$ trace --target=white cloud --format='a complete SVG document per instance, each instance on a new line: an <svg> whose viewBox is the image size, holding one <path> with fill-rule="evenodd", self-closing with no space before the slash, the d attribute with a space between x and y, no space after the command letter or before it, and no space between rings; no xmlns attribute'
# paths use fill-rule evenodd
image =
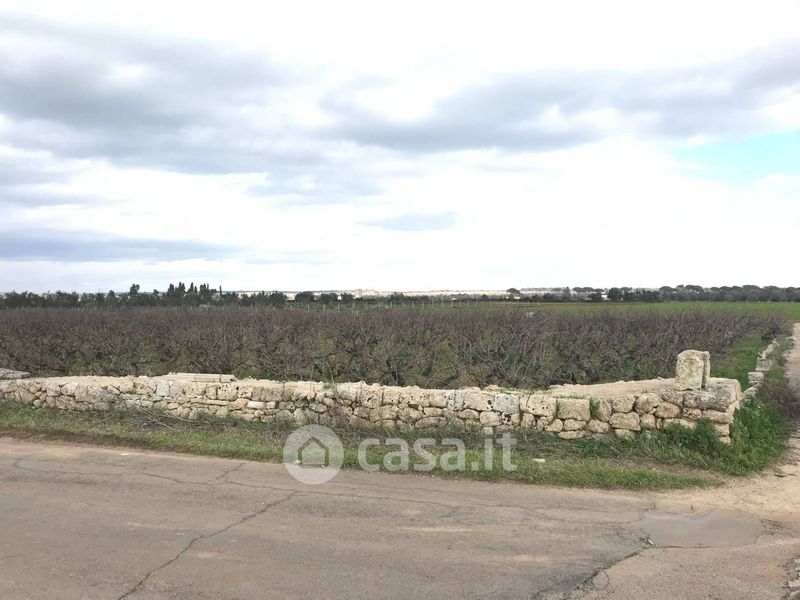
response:
<svg viewBox="0 0 800 600"><path fill-rule="evenodd" d="M797 48L797 3L671 3L661 8L639 2L530 4L500 2L479 10L460 3L407 3L390 10L377 3L261 4L227 3L218 11L198 4L142 3L111 11L106 3L7 3L21 24L17 31L0 32L0 49L21 51L0 72L13 85L0 92L0 233L17 242L0 246L0 289L124 289L131 281L158 288L180 278L233 288L504 288L533 285L798 284L781 260L766 260L753 248L753 236L770 235L771 255L790 256L800 217L795 174L777 175L750 185L703 179L701 171L670 156L671 143L696 144L712 139L797 128L798 73L791 56L779 62L781 49ZM90 240L119 247L92 258ZM59 253L44 260L35 243Z"/></svg>

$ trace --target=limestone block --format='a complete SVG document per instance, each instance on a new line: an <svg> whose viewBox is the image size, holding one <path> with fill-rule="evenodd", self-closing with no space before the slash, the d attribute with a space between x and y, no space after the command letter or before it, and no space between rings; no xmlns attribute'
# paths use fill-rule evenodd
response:
<svg viewBox="0 0 800 600"><path fill-rule="evenodd" d="M676 366L676 370L675 385L677 390L693 390L706 389L710 375L710 353L705 351L691 350L685 350L678 355Z"/></svg>
<svg viewBox="0 0 800 600"><path fill-rule="evenodd" d="M701 419L703 415L703 410L696 408L684 408L682 415L682 417L688 419L693 420L697 420Z"/></svg>
<svg viewBox="0 0 800 600"><path fill-rule="evenodd" d="M627 413L632 411L636 400L636 396L631 395L615 398L611 401L613 412L618 413Z"/></svg>
<svg viewBox="0 0 800 600"><path fill-rule="evenodd" d="M30 392L26 387L19 386L16 391L16 399L20 402L28 404L33 403L36 398L35 394Z"/></svg>
<svg viewBox="0 0 800 600"><path fill-rule="evenodd" d="M642 429L651 430L656 429L656 417L651 414L642 414L640 417L640 425Z"/></svg>
<svg viewBox="0 0 800 600"><path fill-rule="evenodd" d="M366 420L370 419L372 409L368 407L362 406L357 406L353 408L353 414L358 417Z"/></svg>
<svg viewBox="0 0 800 600"><path fill-rule="evenodd" d="M660 389L657 393L662 401L678 406L682 406L685 392L681 390L665 389Z"/></svg>
<svg viewBox="0 0 800 600"><path fill-rule="evenodd" d="M638 396L635 403L635 409L638 414L648 414L653 412L658 405L659 401L658 396L654 394L645 393Z"/></svg>
<svg viewBox="0 0 800 600"><path fill-rule="evenodd" d="M4 381L0 380L0 398L4 398L9 399L15 397L17 386L16 382L12 380L8 380Z"/></svg>
<svg viewBox="0 0 800 600"><path fill-rule="evenodd" d="M565 430L558 433L558 436L563 439L579 439L585 437L587 434L587 432L580 430Z"/></svg>
<svg viewBox="0 0 800 600"><path fill-rule="evenodd" d="M447 407L447 397L443 391L435 390L431 390L427 393L428 399L427 406L439 409L443 409Z"/></svg>
<svg viewBox="0 0 800 600"><path fill-rule="evenodd" d="M156 390L156 381L152 379L145 377L138 377L133 381L134 388L133 393L140 395L154 395Z"/></svg>
<svg viewBox="0 0 800 600"><path fill-rule="evenodd" d="M0 380L10 380L25 379L30 377L30 373L22 371L12 370L13 369L0 368Z"/></svg>
<svg viewBox="0 0 800 600"><path fill-rule="evenodd" d="M598 434L606 433L610 430L610 425L606 422L596 419L591 419L587 424L586 429L591 432Z"/></svg>
<svg viewBox="0 0 800 600"><path fill-rule="evenodd" d="M730 397L727 393L717 394L715 390L698 390L696 391L686 391L684 394L684 400L683 407L688 408L711 409L725 411L731 403Z"/></svg>
<svg viewBox="0 0 800 600"><path fill-rule="evenodd" d="M732 423L734 419L734 415L732 411L728 411L724 412L715 410L704 410L701 417L706 418L715 423L724 424L728 424Z"/></svg>
<svg viewBox="0 0 800 600"><path fill-rule="evenodd" d="M188 382L184 382L182 386L181 391L184 396L191 397L195 397L204 396L207 384L203 383Z"/></svg>
<svg viewBox="0 0 800 600"><path fill-rule="evenodd" d="M641 428L639 415L634 412L627 413L613 413L609 422L612 428L619 429L624 429L634 431L639 431Z"/></svg>
<svg viewBox="0 0 800 600"><path fill-rule="evenodd" d="M540 394L533 394L527 398L522 407L523 412L526 412L538 416L554 417L557 409L557 401L555 398Z"/></svg>
<svg viewBox="0 0 800 600"><path fill-rule="evenodd" d="M232 383L225 383L218 386L216 392L217 399L222 400L235 400L238 396L238 390L236 384Z"/></svg>
<svg viewBox="0 0 800 600"><path fill-rule="evenodd" d="M605 399L597 399L596 402L596 412L595 417L600 421L606 422L610 419L612 412L612 407L611 402Z"/></svg>
<svg viewBox="0 0 800 600"><path fill-rule="evenodd" d="M738 380L730 379L725 379L713 378L709 380L708 391L712 392L717 397L725 400L729 405L740 401L742 397L742 391L741 386Z"/></svg>
<svg viewBox="0 0 800 600"><path fill-rule="evenodd" d="M629 439L633 439L635 435L634 431L626 429L612 429L616 437L627 440Z"/></svg>
<svg viewBox="0 0 800 600"><path fill-rule="evenodd" d="M591 418L590 403L589 399L585 398L558 398L558 417L561 419L574 419L583 421L587 421Z"/></svg>
<svg viewBox="0 0 800 600"><path fill-rule="evenodd" d="M415 426L420 429L430 429L438 427L441 421L440 417L424 417L416 422ZM492 414L491 412L486 414Z"/></svg>
<svg viewBox="0 0 800 600"><path fill-rule="evenodd" d="M280 402L283 398L283 384L278 382L269 382L265 385L261 386L261 401L266 402Z"/></svg>
<svg viewBox="0 0 800 600"><path fill-rule="evenodd" d="M370 419L374 421L381 421L392 420L396 418L399 410L397 406L384 405L370 411Z"/></svg>
<svg viewBox="0 0 800 600"><path fill-rule="evenodd" d="M218 400L207 398L202 398L201 401L202 404L210 406L228 406L229 402L228 401Z"/></svg>
<svg viewBox="0 0 800 600"><path fill-rule="evenodd" d="M382 405L390 405L399 406L403 397L402 388L397 386L384 386L381 402ZM325 394L321 398L319 392L316 399L321 402Z"/></svg>
<svg viewBox="0 0 800 600"><path fill-rule="evenodd" d="M156 396L162 397L166 397L170 396L170 382L166 380L161 380L157 382L155 392Z"/></svg>
<svg viewBox="0 0 800 600"><path fill-rule="evenodd" d="M574 419L565 419L563 422L563 431L574 431L579 430L584 428L587 422Z"/></svg>
<svg viewBox="0 0 800 600"><path fill-rule="evenodd" d="M475 421L479 420L479 412L472 409L465 409L458 412L458 417L464 420L475 420Z"/></svg>
<svg viewBox="0 0 800 600"><path fill-rule="evenodd" d="M471 409L478 411L487 411L492 409L492 401L495 395L490 393L481 391L476 389L477 390L465 390L464 395L464 408Z"/></svg>
<svg viewBox="0 0 800 600"><path fill-rule="evenodd" d="M117 387L121 394L130 394L134 392L134 381L132 377L123 377L118 380Z"/></svg>
<svg viewBox="0 0 800 600"><path fill-rule="evenodd" d="M294 422L294 416L293 411L287 410L281 410L276 413L275 418L276 416L276 422L282 423L286 424Z"/></svg>
<svg viewBox="0 0 800 600"><path fill-rule="evenodd" d="M414 408L423 408L424 406L428 406L428 398L424 391L417 386L410 386L412 387L402 388L402 398L405 403Z"/></svg>
<svg viewBox="0 0 800 600"><path fill-rule="evenodd" d="M464 394L459 390L449 390L445 392L445 397L448 409L455 411L461 411L464 407Z"/></svg>
<svg viewBox="0 0 800 600"><path fill-rule="evenodd" d="M79 385L77 382L69 382L61 386L61 393L62 395L74 397L76 393L77 389Z"/></svg>
<svg viewBox="0 0 800 600"><path fill-rule="evenodd" d="M544 430L550 432L559 432L563 430L563 421L559 418L554 419L548 424L544 428Z"/></svg>
<svg viewBox="0 0 800 600"><path fill-rule="evenodd" d="M748 373L748 387L757 386L763 383L765 378L764 372L755 371Z"/></svg>
<svg viewBox="0 0 800 600"><path fill-rule="evenodd" d="M399 410L398 414L399 418L404 421L413 423L423 417L423 413L420 410L408 407ZM477 412L473 411L469 411L474 413L474 419L477 420L479 416Z"/></svg>
<svg viewBox="0 0 800 600"><path fill-rule="evenodd" d="M655 410L654 414L657 418L661 418L670 419L679 416L681 412L681 407L669 402L660 402L657 406Z"/></svg>
<svg viewBox="0 0 800 600"><path fill-rule="evenodd" d="M493 409L500 412L509 414L518 413L520 404L519 397L518 395L506 393L499 393L494 395L493 401Z"/></svg>
<svg viewBox="0 0 800 600"><path fill-rule="evenodd" d="M484 411L480 413L479 420L481 425L486 426L493 426L500 425L501 421L500 414L492 411Z"/></svg>
<svg viewBox="0 0 800 600"><path fill-rule="evenodd" d="M367 385L363 384L359 392L359 400L362 405L372 408L376 408L381 405L382 397L382 390L380 385Z"/></svg>

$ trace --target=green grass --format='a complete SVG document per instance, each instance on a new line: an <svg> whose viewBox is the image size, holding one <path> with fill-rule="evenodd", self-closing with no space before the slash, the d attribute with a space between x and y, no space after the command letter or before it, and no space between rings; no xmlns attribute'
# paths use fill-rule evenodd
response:
<svg viewBox="0 0 800 600"><path fill-rule="evenodd" d="M748 387L748 373L754 370L759 353L764 350L766 344L761 335L754 333L742 337L729 349L725 356L712 362L712 376L739 380L743 390Z"/></svg>
<svg viewBox="0 0 800 600"><path fill-rule="evenodd" d="M53 439L113 446L129 446L157 450L275 462L282 461L284 439L293 430L266 424L230 419L205 418L191 423L152 412L70 412L47 409L38 409L15 403L0 404L0 433L17 437ZM511 454L511 460L518 468L512 472L503 471L501 450L495 449L492 469L444 471L438 467L431 472L435 476L468 478L489 481L507 480L530 484L547 484L567 486L658 490L716 485L720 482L710 475L647 460L636 462L627 457L592 455L586 452L582 444L563 440L549 434L540 434L521 441ZM376 436L376 432L337 431L342 439L345 451L343 468L358 468L356 448L363 437ZM483 465L483 436L462 437L467 447L465 464L469 466L475 461ZM397 448L390 445L369 453L371 463L381 463L386 453ZM410 444L421 434L402 435ZM397 433L387 433L383 436L396 437Z"/></svg>
<svg viewBox="0 0 800 600"><path fill-rule="evenodd" d="M728 311L783 315L795 321L800 321L800 302L760 302L756 301L726 302L693 301L681 302L673 301L648 303L642 302L556 302L544 303L532 301L506 301L500 300L486 301L464 300L428 300L424 302L407 298L401 302L376 302L364 303L360 301L331 306L311 305L289 306L286 310L331 310L336 311L359 310L381 310L397 308L440 311L455 310L502 311L512 311L535 312L541 311L591 313L607 311L620 312L652 311L663 313L698 311Z"/></svg>
<svg viewBox="0 0 800 600"><path fill-rule="evenodd" d="M705 302L701 301L679 302L636 303L614 302L593 303L589 302L546 303L507 301L493 301L479 302L457 301L451 302L447 301L443 305L439 303L428 303L423 307L440 310L457 309L516 310L531 312L541 311L590 313L607 311L634 312L638 311L666 313L697 311L728 311L783 315L795 321L800 321L800 302ZM404 306L410 306L407 300Z"/></svg>
<svg viewBox="0 0 800 600"><path fill-rule="evenodd" d="M582 443L584 456L588 458L616 458L637 461L652 461L660 464L681 465L727 475L744 476L763 469L779 458L785 449L788 430L786 421L772 404L758 399L749 401L738 411L736 420L732 428L730 445L722 444L714 434L713 425L708 421L700 422L694 430L675 428L653 435L641 436L625 441L605 441L587 440Z"/></svg>

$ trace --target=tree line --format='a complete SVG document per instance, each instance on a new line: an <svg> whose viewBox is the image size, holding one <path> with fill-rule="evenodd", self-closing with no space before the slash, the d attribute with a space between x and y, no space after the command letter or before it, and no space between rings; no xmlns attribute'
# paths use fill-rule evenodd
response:
<svg viewBox="0 0 800 600"><path fill-rule="evenodd" d="M0 295L0 309L29 308L106 308L129 307L165 307L258 306L282 308L291 302L302 305L325 305L349 304L357 300L361 304L403 304L433 302L448 302L452 300L522 302L583 302L608 303L631 302L651 303L669 301L746 302L800 302L800 287L759 286L753 285L710 287L694 285L663 286L657 289L622 287L601 288L583 287L556 289L543 293L527 293L516 288L509 288L505 294L477 296L457 293L450 297L416 295L408 297L398 291L389 296L356 298L352 293L302 291L290 299L285 293L278 291L262 291L251 293L224 292L221 287L213 288L207 283L198 285L179 282L169 285L167 290L142 291L140 284L132 284L126 292L109 292L84 293L60 291L43 293L13 291Z"/></svg>

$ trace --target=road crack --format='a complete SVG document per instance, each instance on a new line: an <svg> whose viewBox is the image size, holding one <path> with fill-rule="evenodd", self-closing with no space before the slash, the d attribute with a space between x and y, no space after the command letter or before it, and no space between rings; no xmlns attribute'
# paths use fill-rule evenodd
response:
<svg viewBox="0 0 800 600"><path fill-rule="evenodd" d="M245 515L234 522L218 530L198 536L189 541L187 545L172 558L147 572L130 590L118 597L118 600L123 600L140 590L152 576L158 572L170 566L183 556L199 541L209 539L226 532L233 528L243 524L261 515L280 504L289 500L294 496L296 492L292 491L285 497L264 505L259 510Z"/></svg>

